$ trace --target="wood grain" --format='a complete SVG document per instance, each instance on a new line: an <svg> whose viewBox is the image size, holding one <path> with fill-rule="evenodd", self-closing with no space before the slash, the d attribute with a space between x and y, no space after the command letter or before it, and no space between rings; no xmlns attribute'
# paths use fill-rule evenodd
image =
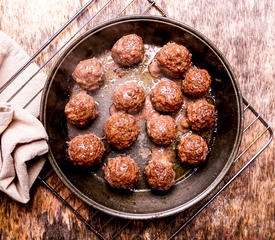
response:
<svg viewBox="0 0 275 240"><path fill-rule="evenodd" d="M155 0L169 16L195 28L209 38L217 46L230 62L239 81L243 94L270 124L274 129L275 87L274 80L275 58L275 1L271 0L258 1L254 0L187 0L181 1ZM213 202L183 231L175 239L275 239L274 168L274 141L269 148L224 192ZM46 189L37 182L32 190L32 200L26 205L19 204L0 193L0 239L97 239L95 235L90 231L63 205ZM23 1L3 0L0 3L0 29L10 35L30 54L34 53L42 44L84 4L84 0L59 1L55 0L27 0ZM160 231L171 218L158 221L133 221L119 234L118 239L152 239L155 234ZM36 62L41 65L90 17L108 1L99 0L90 6L88 11L64 31L39 57ZM99 228L109 217L100 213L94 216L95 210L83 206L79 211L87 218L108 237L112 236L112 232L122 225L125 221L114 219L104 229ZM92 22L89 27L116 16L129 1L113 0ZM257 142L247 155L241 158L231 170L225 180L229 179L238 168L260 148L267 138L266 134L261 141ZM160 235L158 239L167 239L195 208L192 208L181 215L165 232ZM262 125L258 123L244 135L242 149L263 130ZM148 5L147 0L135 0L127 10L126 14L142 13ZM55 187L59 181L55 174L47 181ZM69 200L73 206L79 206L83 203L72 196ZM65 197L69 195L69 191L64 187L60 186L59 193ZM252 114L246 113L245 124L249 123L253 118ZM159 14L156 10L151 9L149 14ZM44 69L47 74L51 64Z"/></svg>

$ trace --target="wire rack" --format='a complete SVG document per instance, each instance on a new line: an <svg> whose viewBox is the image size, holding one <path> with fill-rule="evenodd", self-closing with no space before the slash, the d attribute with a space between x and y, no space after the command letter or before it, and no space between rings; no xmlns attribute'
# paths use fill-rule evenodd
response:
<svg viewBox="0 0 275 240"><path fill-rule="evenodd" d="M273 133L271 128L263 118L249 103L246 99L243 99L244 117L245 127L243 131L243 137L239 155L235 158L233 166L230 172L225 179L216 189L212 194L202 201L184 212L161 220L162 226L157 228L162 230L158 232L154 231L150 231L149 239L172 239L176 236L197 216L239 176L264 150L269 145L273 138ZM100 239L116 239L123 233L131 232L133 239L143 239L142 237L148 228L155 229L160 224L160 220L145 220L141 221L121 219L105 214L89 206L80 200L75 201L75 195L68 190L64 191L65 186L55 174L48 162L37 179L48 189L69 209L74 213L77 218ZM97 23L97 17L105 11L109 4L113 4L114 0L104 1L94 14L87 16L87 12L97 0L89 0L85 5L42 45L40 49L0 88L0 94L33 62L40 56L45 49L51 47L51 43L57 39L59 35L69 28L72 23L77 20L83 24L63 43L55 50L53 55L41 64L41 67L6 101L10 102L23 88L27 87L34 77L42 70L46 68L50 68L53 59L57 57L64 48L78 35L93 24ZM138 4L143 4L145 11L138 14L147 14L153 8L163 16L167 16L165 12L152 0L144 0ZM123 9L119 9L114 17L118 17L127 14L127 8L137 0L131 0ZM43 87L33 94L33 97L24 105L24 109L36 98L41 94ZM252 141L247 141L249 135L254 137ZM48 180L55 177L56 181ZM82 214L83 210L89 214ZM62 196L65 191L67 196ZM256 135L253 129L257 129Z"/></svg>

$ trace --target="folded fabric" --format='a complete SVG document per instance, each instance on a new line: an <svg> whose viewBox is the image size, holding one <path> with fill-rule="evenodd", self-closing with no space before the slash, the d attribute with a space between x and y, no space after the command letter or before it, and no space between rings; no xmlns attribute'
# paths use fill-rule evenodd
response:
<svg viewBox="0 0 275 240"><path fill-rule="evenodd" d="M29 164L29 161L36 157L44 154L48 151L47 138L47 134L40 121L28 112L18 107L5 103L0 103L0 124L1 144L0 167L0 189L14 199L23 203L28 202L30 198L29 193L30 188L38 175L44 163L44 159L38 159Z"/></svg>
<svg viewBox="0 0 275 240"><path fill-rule="evenodd" d="M45 81L47 77L43 72L39 72L39 73L35 75L39 68L35 63L31 63L13 82L11 82L8 86L0 95L0 101L5 102L12 97L9 103L19 106L23 107L33 98L35 94L39 92L44 86ZM0 88L7 81L11 78L14 73L28 61L30 57L28 55L17 43L4 33L0 30ZM39 114L39 104L40 106L41 93L36 96L31 103L27 106L26 110L32 114L37 117ZM31 77L31 81L27 81L30 79Z"/></svg>
<svg viewBox="0 0 275 240"><path fill-rule="evenodd" d="M37 94L39 90L43 88L46 78L45 74L41 73L34 75L39 68L36 64L32 63L0 94L0 173L0 190L6 193L12 198L23 203L27 203L30 198L29 192L31 187L45 163L45 158L40 157L48 151L47 138L46 132L40 121L36 118L39 113L39 107L41 94L35 97L24 111L23 107ZM29 56L23 51L19 45L8 36L0 31L0 87L4 85L7 80L29 59ZM33 79L28 82L31 77ZM9 100L9 103L5 102Z"/></svg>

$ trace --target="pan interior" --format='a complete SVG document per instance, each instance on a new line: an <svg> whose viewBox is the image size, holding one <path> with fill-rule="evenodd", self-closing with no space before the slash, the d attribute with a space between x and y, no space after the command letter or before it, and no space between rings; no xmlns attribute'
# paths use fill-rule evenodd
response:
<svg viewBox="0 0 275 240"><path fill-rule="evenodd" d="M78 39L64 54L53 70L48 80L47 90L44 94L43 121L49 135L50 160L63 181L86 202L104 211L118 216L139 218L139 216L156 217L169 214L178 209L182 210L190 205L217 181L218 177L225 174L232 161L232 153L234 149L240 126L239 97L236 92L236 86L224 64L211 48L191 32L175 25L150 19L137 19L129 21L120 21L107 25L95 31L90 31ZM142 84L147 93L157 83L148 72L147 66L158 49L169 41L173 41L186 46L192 54L192 61L197 67L207 69L212 78L212 90L215 96L218 118L215 141L213 143L212 150L205 165L164 193L149 191L144 178L140 181L136 191L119 191L111 188L103 181L101 166L85 170L77 168L69 163L66 151L67 147L67 142L77 135L88 133L92 133L102 138L104 136L103 125L109 115L109 108L112 104L112 94L114 88L126 81L136 81ZM69 124L64 113L64 108L71 95L81 90L72 79L72 73L79 61L96 56L103 61L103 66L108 68L104 85L97 91L89 92L98 103L99 117L86 128L79 129ZM117 69L110 56L110 50L115 42L122 36L134 32L143 38L147 52L143 63L129 72L129 69ZM104 157L113 157L122 153L131 155L134 159L138 159L139 166L143 170L150 157L149 148L152 144L144 133L140 135L134 146L122 152L118 152L106 145L107 153ZM140 122L140 128L145 128L144 123Z"/></svg>

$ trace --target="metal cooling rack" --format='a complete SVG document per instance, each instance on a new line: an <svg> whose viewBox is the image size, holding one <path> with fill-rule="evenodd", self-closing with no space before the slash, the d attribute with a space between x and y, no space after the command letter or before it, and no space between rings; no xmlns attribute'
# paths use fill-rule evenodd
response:
<svg viewBox="0 0 275 240"><path fill-rule="evenodd" d="M123 233L131 232L135 239L142 239L141 235L149 232L145 230L152 229L149 239L172 239L177 235L197 216L239 176L264 150L269 145L273 138L273 133L271 127L255 109L251 106L247 100L243 98L244 118L246 126L243 131L243 136L240 152L236 158L230 172L222 183L217 187L216 192L213 193L200 203L182 213L159 220L145 220L141 221L120 219L106 214L94 209L75 197L64 185L56 175L51 167L47 163L38 179L49 190L89 228L100 239L115 239ZM109 0L104 3L95 14L87 18L85 14L94 3L99 1L93 0L89 0L83 7L43 44L39 50L0 88L0 94L36 59L38 58L42 51L49 47L54 40L76 20L85 21L72 36L47 60L43 64L7 101L10 102L23 88L27 87L28 83L58 55L72 40L89 26L114 0ZM145 11L141 14L147 14L153 7L163 16L167 16L165 12L152 0L143 0L142 4L146 4ZM126 15L127 8L137 0L131 0L116 16ZM25 108L43 91L42 87L38 92L34 93L33 97L26 103ZM161 226L161 231L156 233L153 229L161 222L165 224ZM247 142L248 134L253 137L253 141ZM263 129L259 132L252 131L255 127ZM257 143L261 142L261 148L255 149ZM67 192L66 196L61 196L61 190ZM105 236L106 231L110 234Z"/></svg>

